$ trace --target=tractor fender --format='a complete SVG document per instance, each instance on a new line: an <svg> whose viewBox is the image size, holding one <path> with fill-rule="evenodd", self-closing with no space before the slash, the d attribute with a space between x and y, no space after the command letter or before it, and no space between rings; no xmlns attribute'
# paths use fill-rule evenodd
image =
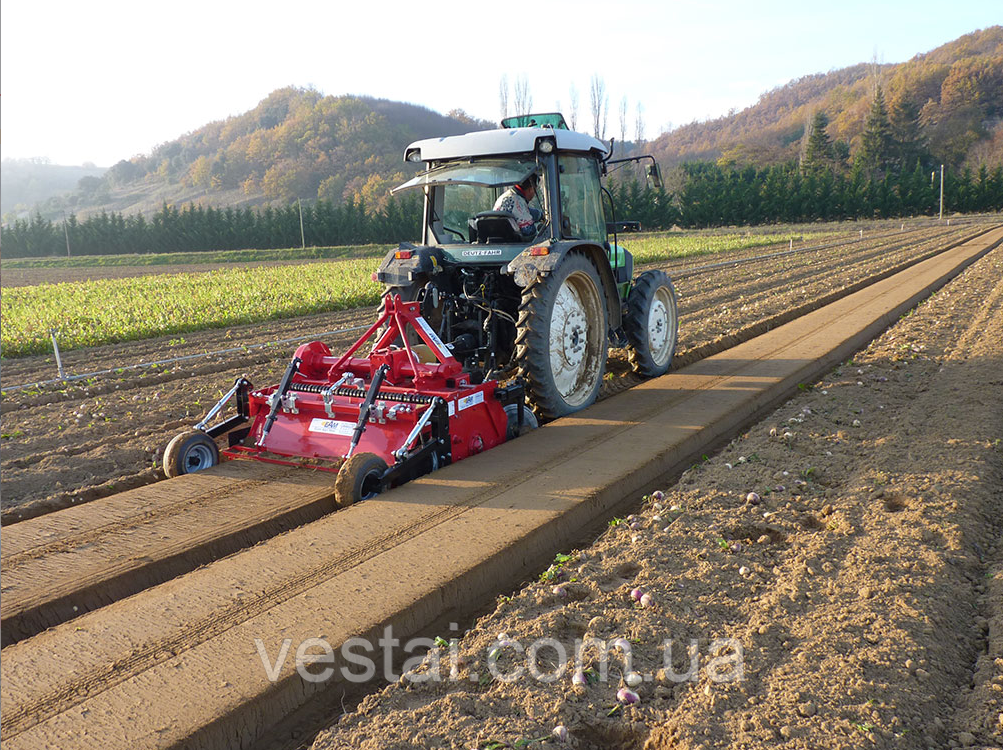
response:
<svg viewBox="0 0 1003 750"><path fill-rule="evenodd" d="M607 306L609 329L616 331L622 326L622 315L621 302L616 281L605 250L601 246L591 243L580 243L554 242L548 246L549 252L545 255L530 255L530 247L517 256L502 269L503 273L511 274L517 285L524 288L531 284L539 277L544 276L554 271L569 252L575 251L586 255L597 269L602 284Z"/></svg>
<svg viewBox="0 0 1003 750"><path fill-rule="evenodd" d="M390 286L405 286L417 280L423 274L427 279L437 274L443 270L445 256L441 248L415 245L405 242L387 253L376 272L376 280ZM403 254L408 257L398 257Z"/></svg>

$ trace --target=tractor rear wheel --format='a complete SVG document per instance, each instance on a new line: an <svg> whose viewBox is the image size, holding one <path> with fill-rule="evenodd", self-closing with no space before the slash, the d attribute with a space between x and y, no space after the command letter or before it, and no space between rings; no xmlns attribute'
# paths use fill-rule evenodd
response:
<svg viewBox="0 0 1003 750"><path fill-rule="evenodd" d="M335 482L335 503L342 508L349 506L360 500L370 499L377 496L383 489L382 482L383 476L388 467L385 461L380 457L372 453L360 453L353 456L342 464L338 472Z"/></svg>
<svg viewBox="0 0 1003 750"><path fill-rule="evenodd" d="M520 373L528 382L528 398L538 416L544 419L558 418L584 408L595 401L602 382L607 355L607 311L603 289L596 268L583 254L568 254L557 268L525 289L520 306L516 340L516 354Z"/></svg>
<svg viewBox="0 0 1003 750"><path fill-rule="evenodd" d="M628 296L624 326L628 338L629 358L634 371L645 377L655 377L665 374L669 369L676 349L678 328L677 297L670 278L664 271L650 270L641 274L636 278Z"/></svg>
<svg viewBox="0 0 1003 750"><path fill-rule="evenodd" d="M178 434L170 441L165 449L163 459L163 467L165 474L169 477L175 477L203 470L219 464L219 450L214 440L205 433L197 430L192 430Z"/></svg>

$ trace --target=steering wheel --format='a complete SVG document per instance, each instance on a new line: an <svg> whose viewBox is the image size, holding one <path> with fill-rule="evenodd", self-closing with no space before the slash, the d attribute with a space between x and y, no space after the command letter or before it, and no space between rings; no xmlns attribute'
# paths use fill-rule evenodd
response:
<svg viewBox="0 0 1003 750"><path fill-rule="evenodd" d="M460 238L461 242L467 242L467 237L460 231L443 225L444 232L445 231L455 235Z"/></svg>

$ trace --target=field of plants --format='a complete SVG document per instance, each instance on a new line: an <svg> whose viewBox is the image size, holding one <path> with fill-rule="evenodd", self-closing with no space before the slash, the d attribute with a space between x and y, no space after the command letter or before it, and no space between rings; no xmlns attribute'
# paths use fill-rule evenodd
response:
<svg viewBox="0 0 1003 750"><path fill-rule="evenodd" d="M65 350L98 345L375 305L379 300L380 286L370 279L377 259L386 249L381 245L318 249L332 261L264 267L242 267L234 264L267 260L303 260L302 251L234 251L212 255L222 267L203 273L166 273L128 278L102 279L6 288L0 301L0 313L4 322L0 338L4 359L51 352L50 329L57 329L60 348ZM766 233L655 233L622 237L638 264L789 243L818 243L835 234L830 230L807 234L800 232ZM173 257L178 264L205 259L205 253L148 256L162 262ZM82 258L47 259L50 268L81 264ZM92 256L96 267L124 257L141 258L145 256ZM26 261L3 262L4 271Z"/></svg>
<svg viewBox="0 0 1003 750"><path fill-rule="evenodd" d="M382 255L389 249L389 245L368 244L364 245L348 245L333 247L316 247L276 249L255 249L162 253L136 253L109 255L90 255L6 259L1 263L4 270L47 268L55 269L148 266L171 266L193 264L219 264L308 260L339 259L358 257L374 257Z"/></svg>

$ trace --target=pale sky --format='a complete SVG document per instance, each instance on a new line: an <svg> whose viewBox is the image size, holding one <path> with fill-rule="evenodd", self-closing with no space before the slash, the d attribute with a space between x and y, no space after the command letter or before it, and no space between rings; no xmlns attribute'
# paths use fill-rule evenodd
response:
<svg viewBox="0 0 1003 750"><path fill-rule="evenodd" d="M499 79L506 74L510 87L525 74L536 111L570 110L569 85L577 87L579 130L589 119L589 85L593 73L603 77L609 97L608 135L618 135L620 99L628 98L628 137L632 137L638 101L643 105L645 134L650 139L669 126L715 117L753 104L763 92L801 76L868 61L901 62L972 31L1003 22L1003 4L996 0L846 0L836 3L778 0L606 0L504 2L394 0L263 2L257 0L144 2L107 0L5 0L0 7L0 150L3 158L48 157L53 163L109 166L214 121L249 110L276 87L311 86L326 95L357 94L415 103L443 113L457 107L483 119L499 119Z"/></svg>

